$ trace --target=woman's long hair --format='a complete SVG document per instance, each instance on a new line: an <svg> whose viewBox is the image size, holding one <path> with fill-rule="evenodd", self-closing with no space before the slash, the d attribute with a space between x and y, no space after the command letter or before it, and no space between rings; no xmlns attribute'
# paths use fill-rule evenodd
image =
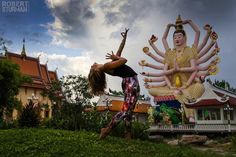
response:
<svg viewBox="0 0 236 157"><path fill-rule="evenodd" d="M91 88L91 93L94 95L100 95L104 93L106 86L106 78L105 73L101 70L96 70L91 68L88 76L89 84Z"/></svg>

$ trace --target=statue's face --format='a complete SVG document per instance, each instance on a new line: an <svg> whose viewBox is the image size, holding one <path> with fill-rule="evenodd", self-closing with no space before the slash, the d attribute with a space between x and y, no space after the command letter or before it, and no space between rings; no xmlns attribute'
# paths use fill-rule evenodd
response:
<svg viewBox="0 0 236 157"><path fill-rule="evenodd" d="M174 45L177 46L181 46L186 43L186 37L181 33L175 33L173 38L174 42Z"/></svg>

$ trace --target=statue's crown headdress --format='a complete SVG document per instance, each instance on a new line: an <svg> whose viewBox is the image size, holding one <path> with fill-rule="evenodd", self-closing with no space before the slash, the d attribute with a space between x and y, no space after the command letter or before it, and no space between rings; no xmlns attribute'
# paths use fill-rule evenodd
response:
<svg viewBox="0 0 236 157"><path fill-rule="evenodd" d="M175 27L176 31L181 30L183 30L183 23L182 25L183 22L180 15L179 14L176 20Z"/></svg>

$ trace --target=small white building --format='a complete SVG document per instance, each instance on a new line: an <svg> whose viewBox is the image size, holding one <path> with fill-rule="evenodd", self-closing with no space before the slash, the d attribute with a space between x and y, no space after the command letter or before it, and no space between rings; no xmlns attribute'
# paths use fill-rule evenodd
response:
<svg viewBox="0 0 236 157"><path fill-rule="evenodd" d="M195 123L198 124L236 124L236 94L222 88L216 86L207 82L207 83L204 84L205 88L205 92L204 93L200 98L196 100L191 102L185 103L186 107L190 108L195 110Z"/></svg>

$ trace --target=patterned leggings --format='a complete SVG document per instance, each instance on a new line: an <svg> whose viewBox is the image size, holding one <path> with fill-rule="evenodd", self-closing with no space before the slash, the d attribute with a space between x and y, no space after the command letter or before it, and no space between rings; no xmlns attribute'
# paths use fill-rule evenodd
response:
<svg viewBox="0 0 236 157"><path fill-rule="evenodd" d="M124 94L124 102L122 108L122 110L115 115L113 117L111 121L108 126L108 127L112 129L115 127L123 120L125 121L125 132L131 132L131 128L132 114L139 96L140 90L139 83L137 77L138 76L135 76L131 77L123 78L122 83L122 87Z"/></svg>

